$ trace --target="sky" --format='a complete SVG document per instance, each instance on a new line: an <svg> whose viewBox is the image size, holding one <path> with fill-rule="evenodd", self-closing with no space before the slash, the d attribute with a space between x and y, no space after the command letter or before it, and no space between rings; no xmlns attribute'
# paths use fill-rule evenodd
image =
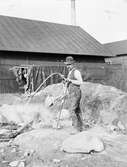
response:
<svg viewBox="0 0 127 167"><path fill-rule="evenodd" d="M100 42L105 43L117 41L127 39L127 0L76 0L76 24L81 27ZM24 18L52 22L63 24L71 24L71 5L70 0L0 0L0 15L4 15Z"/></svg>

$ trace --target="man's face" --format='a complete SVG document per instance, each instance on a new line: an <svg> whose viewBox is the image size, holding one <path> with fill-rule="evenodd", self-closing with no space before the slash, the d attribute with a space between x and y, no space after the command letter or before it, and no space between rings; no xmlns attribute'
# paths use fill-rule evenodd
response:
<svg viewBox="0 0 127 167"><path fill-rule="evenodd" d="M70 71L73 67L73 64L67 64L68 71L69 69Z"/></svg>

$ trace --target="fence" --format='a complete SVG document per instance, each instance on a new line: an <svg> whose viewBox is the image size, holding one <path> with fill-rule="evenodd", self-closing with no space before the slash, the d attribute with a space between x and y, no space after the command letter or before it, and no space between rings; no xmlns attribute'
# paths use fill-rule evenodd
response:
<svg viewBox="0 0 127 167"><path fill-rule="evenodd" d="M16 81L16 78L13 72L14 71L8 70L13 67L10 65L1 65L0 68L0 93L16 93L23 92L23 91ZM50 74L55 73L60 73L66 76L67 76L67 70L65 66L59 66L61 65L56 66L50 65L48 66L33 66L32 70L33 70L32 74L33 74L34 81L33 82L33 90L36 90L38 87ZM45 83L45 87L46 86L50 84L57 83L61 82L61 78L57 75L52 77Z"/></svg>
<svg viewBox="0 0 127 167"><path fill-rule="evenodd" d="M84 80L87 81L98 83L101 83L107 85L111 85L123 90L124 91L126 91L127 89L127 75L126 77L127 72L127 68L126 66L118 65L110 65L103 63L82 63L78 64L78 66L80 69ZM16 93L20 92L19 87L16 81L16 79L12 71L8 70L12 67L9 65L1 65L0 68L0 93ZM67 74L67 70L65 66L47 65L49 66L35 66L34 69L35 73L33 74L36 75L36 79L34 82L34 90L52 73L57 72L61 73L66 76ZM52 77L47 81L45 86L51 84L61 82L60 77L56 76Z"/></svg>
<svg viewBox="0 0 127 167"><path fill-rule="evenodd" d="M104 84L105 85L113 86L126 92L127 92L127 66L126 66L122 64L111 64L101 63L93 64L95 63L91 63L89 64L80 64L80 68L82 69L82 72L84 80L85 80L85 74L86 76L86 80L91 82Z"/></svg>
<svg viewBox="0 0 127 167"><path fill-rule="evenodd" d="M14 93L18 92L19 88L18 90L18 85L15 79L15 77L12 71L8 70L12 67L9 65L0 65L0 93Z"/></svg>

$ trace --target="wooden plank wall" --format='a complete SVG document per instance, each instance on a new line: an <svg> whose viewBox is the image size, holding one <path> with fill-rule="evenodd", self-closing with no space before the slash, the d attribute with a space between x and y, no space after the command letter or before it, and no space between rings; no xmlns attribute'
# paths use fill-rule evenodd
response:
<svg viewBox="0 0 127 167"><path fill-rule="evenodd" d="M127 92L127 66L125 66L122 64L114 64L98 63L91 63L87 64L80 64L80 68L82 71L82 73L84 80L88 81L96 83L100 83L106 85L113 86L126 92Z"/></svg>
<svg viewBox="0 0 127 167"><path fill-rule="evenodd" d="M121 73L122 71L122 65L112 65L104 63L81 63L78 65L81 70L84 80L85 80L86 77L87 79L87 81L97 82L101 83L101 82L106 84L107 82L107 80L111 80L113 74L117 73Z"/></svg>
<svg viewBox="0 0 127 167"><path fill-rule="evenodd" d="M17 81L16 83L15 77L12 71L10 70L9 69L13 66L9 65L0 65L0 93L15 93L19 91Z"/></svg>
<svg viewBox="0 0 127 167"><path fill-rule="evenodd" d="M16 78L13 73L11 69L10 71L9 69L14 66L9 65L5 64L7 65L0 65L0 93L16 93L20 92L19 87L16 81ZM67 68L66 70L65 66L54 66L52 62L52 65L46 65L42 66L42 70L43 76L39 82L38 80L38 82L34 88L35 91L39 85L51 74L54 73L61 73L66 76L67 74ZM51 84L60 82L60 77L56 76L53 77L52 77L46 82L45 86Z"/></svg>
<svg viewBox="0 0 127 167"><path fill-rule="evenodd" d="M84 81L87 81L97 83L102 83L102 84L114 86L125 91L127 90L127 79L126 75L127 71L127 68L120 65L111 65L103 63L79 63L78 66L81 71ZM15 77L13 73L8 69L12 66L7 64L5 65L1 65L0 68L0 93L15 93L19 92L18 85L15 79ZM63 74L67 75L67 70L65 70L65 66L53 64L54 63L43 66L45 75L44 79L52 73L57 72L63 73ZM57 83L59 80L60 79L56 77L52 77L47 83L47 85L54 83Z"/></svg>

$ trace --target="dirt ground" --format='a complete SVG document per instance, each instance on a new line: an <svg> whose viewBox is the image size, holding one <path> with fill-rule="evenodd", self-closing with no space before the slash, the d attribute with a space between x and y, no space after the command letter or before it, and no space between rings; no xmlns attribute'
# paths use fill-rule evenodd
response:
<svg viewBox="0 0 127 167"><path fill-rule="evenodd" d="M28 149L19 148L17 145L8 145L8 143L1 143L0 146L0 167L6 167L10 166L10 162L16 161L20 162L24 162L24 166L29 167L77 167L110 167L125 167L127 166L127 162L116 160L110 155L108 155L104 153L100 153L82 154L71 154L64 152L60 150L60 147L54 147L53 145L56 141L56 137L55 135L52 137L47 137L46 140L42 140L39 152L36 151L31 153L30 145L29 145ZM58 134L59 133L63 135L62 137L67 135L67 131L63 130L59 130ZM61 137L59 137L58 139L57 137L57 142L61 142ZM43 131L48 130L50 129L43 129ZM28 143L28 141L25 142Z"/></svg>
<svg viewBox="0 0 127 167"><path fill-rule="evenodd" d="M58 129L60 130L55 130L51 128L41 128L42 133L49 131L53 134L52 137L49 135L45 137L47 138L40 139L41 144L40 145L38 141L36 144L37 144L37 149L33 150L33 148L30 144L30 140L25 140L25 136L18 136L15 142L1 142L0 145L0 167L5 167L14 166L11 162L15 162L15 166L17 167L127 167L127 162L120 158L116 156L110 152L110 154L108 154L104 152L100 153L80 154L71 154L61 151L60 146L62 142L66 137L70 135L71 128L65 129L67 128ZM20 97L21 96L17 95L7 94L9 95L1 95L0 98L0 105L5 104L13 104L20 101ZM36 139L31 138L31 143L36 141L34 140ZM20 141L20 146L16 144ZM25 134L20 134L23 135Z"/></svg>

